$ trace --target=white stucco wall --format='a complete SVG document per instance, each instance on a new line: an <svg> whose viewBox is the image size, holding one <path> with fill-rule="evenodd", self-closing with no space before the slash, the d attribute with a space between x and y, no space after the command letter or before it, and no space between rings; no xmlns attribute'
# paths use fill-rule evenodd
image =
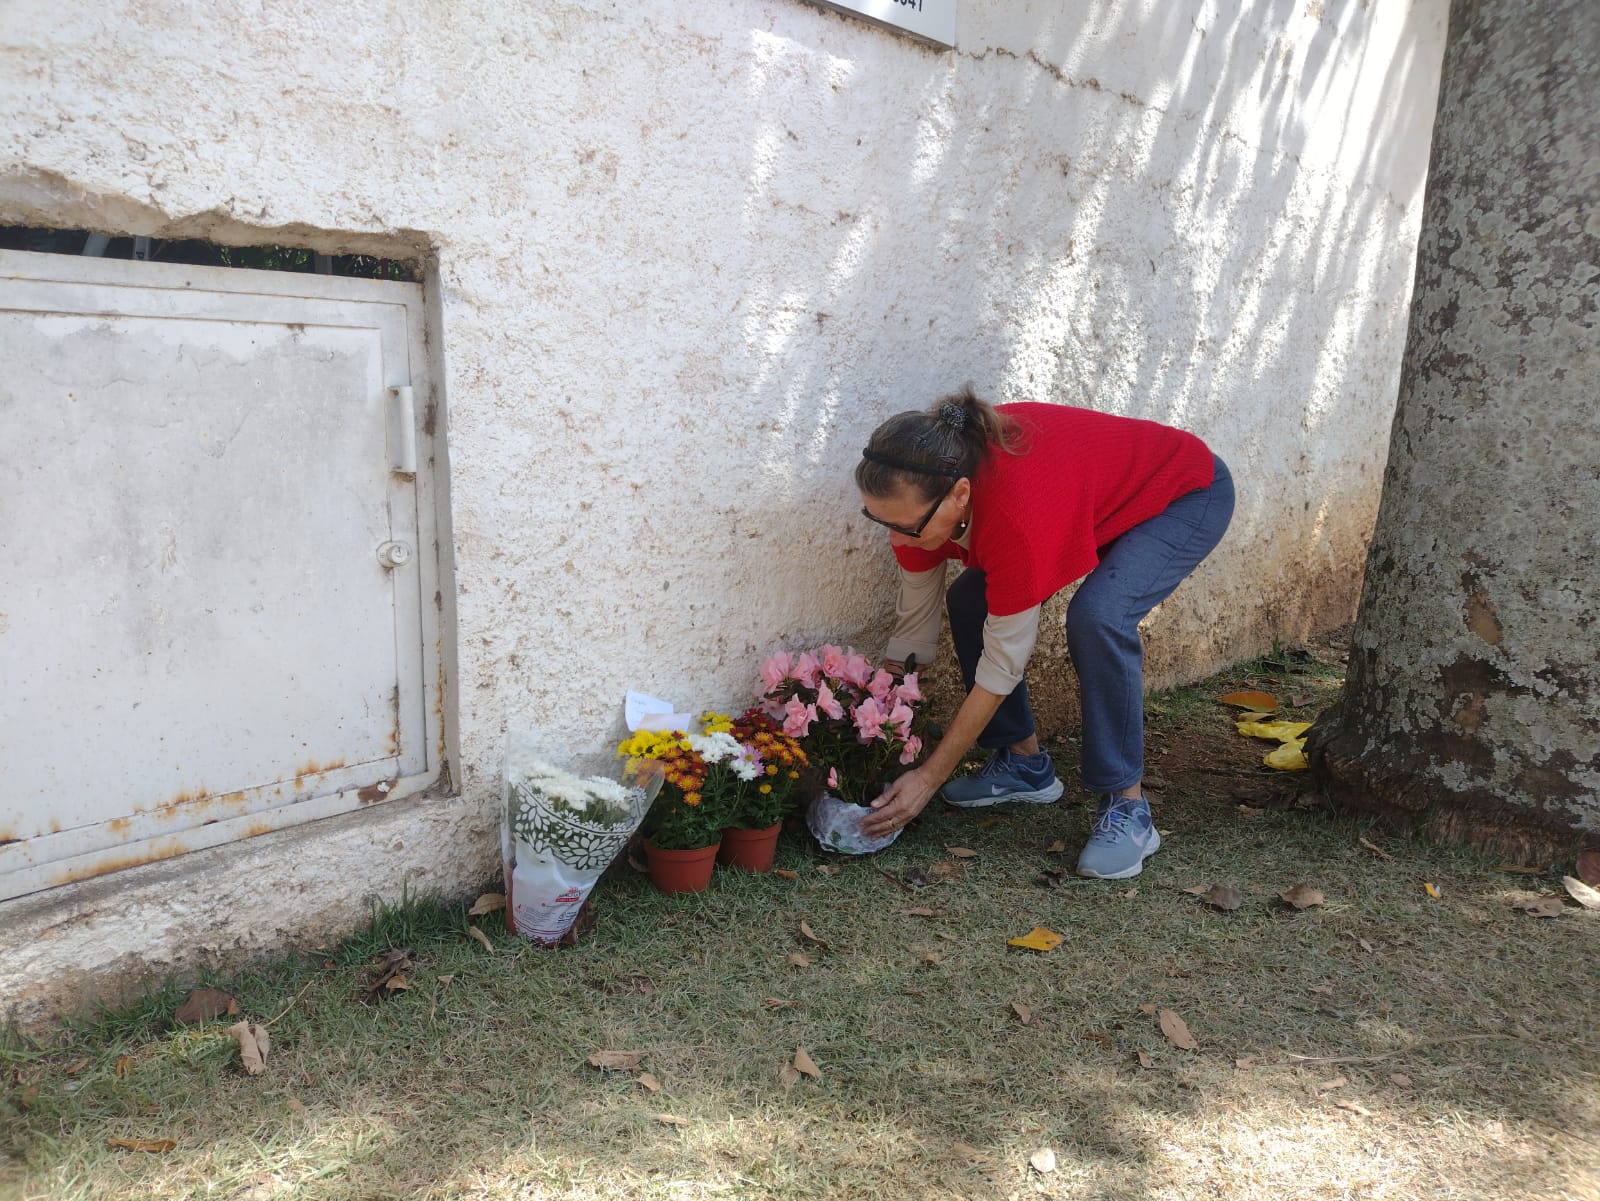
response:
<svg viewBox="0 0 1600 1201"><path fill-rule="evenodd" d="M234 855L292 855L309 840L321 866L296 897L253 883L281 906L274 939L360 916L363 892L395 893L407 877L456 888L491 870L497 749L508 721L543 729L558 754L594 753L615 733L625 686L722 706L743 698L758 655L783 640L846 638L876 649L889 611L890 562L881 535L858 518L849 470L874 424L970 379L994 399L1049 399L1170 421L1199 432L1234 466L1241 502L1230 539L1151 624L1154 673L1162 682L1351 616L1393 409L1443 35L1446 0L1397 3L960 0L957 50L946 54L795 0L580 0L427 6L14 0L0 9L0 221L339 250L404 248L430 257L446 393L458 627L457 797L360 815L336 838L272 834ZM261 940L208 913L160 907L178 863L117 876L118 897L146 897L147 960L176 966L194 945L248 951ZM57 948L26 968L30 989L57 963L85 964L101 882L11 904L12 926Z"/></svg>

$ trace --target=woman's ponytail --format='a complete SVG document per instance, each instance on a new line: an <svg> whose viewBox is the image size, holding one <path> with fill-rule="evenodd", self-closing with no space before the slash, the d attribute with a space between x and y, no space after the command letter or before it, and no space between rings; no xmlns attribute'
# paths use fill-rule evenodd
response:
<svg viewBox="0 0 1600 1201"><path fill-rule="evenodd" d="M970 383L960 391L937 400L929 410L904 412L887 419L873 433L854 474L858 489L868 496L889 496L909 484L926 497L937 495L944 483L964 477L973 477L993 446L1006 453L1018 453L1019 428L1014 421L977 396Z"/></svg>

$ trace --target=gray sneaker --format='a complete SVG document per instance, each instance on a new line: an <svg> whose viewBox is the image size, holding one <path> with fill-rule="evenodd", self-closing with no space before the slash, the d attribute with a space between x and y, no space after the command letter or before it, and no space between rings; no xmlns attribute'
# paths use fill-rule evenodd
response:
<svg viewBox="0 0 1600 1201"><path fill-rule="evenodd" d="M1141 874L1143 860L1160 848L1160 833L1155 829L1148 801L1141 797L1102 796L1091 835L1078 860L1076 871L1079 876L1107 879L1125 879Z"/></svg>
<svg viewBox="0 0 1600 1201"><path fill-rule="evenodd" d="M949 804L960 807L985 807L1006 803L1024 803L1047 804L1056 801L1062 795L1063 785L1055 776L1053 763L1048 753L1043 751L1031 756L1015 755L1007 748L996 751L977 772L948 783L942 788L942 795Z"/></svg>

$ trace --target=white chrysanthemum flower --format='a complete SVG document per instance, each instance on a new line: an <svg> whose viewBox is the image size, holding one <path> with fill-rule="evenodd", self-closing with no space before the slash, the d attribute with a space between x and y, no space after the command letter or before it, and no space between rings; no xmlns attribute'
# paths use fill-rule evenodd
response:
<svg viewBox="0 0 1600 1201"><path fill-rule="evenodd" d="M690 735L687 740L691 749L701 756L708 764L721 763L740 756L744 749L730 733L721 732L707 735Z"/></svg>
<svg viewBox="0 0 1600 1201"><path fill-rule="evenodd" d="M755 780L763 774L761 765L758 759L746 755L734 760L732 764L732 770L739 779L747 782Z"/></svg>
<svg viewBox="0 0 1600 1201"><path fill-rule="evenodd" d="M527 759L519 763L516 772L516 781L519 786L535 789L550 797L579 808L587 808L592 801L613 804L625 804L629 796L629 789L618 781L599 776L584 778L562 770L542 760Z"/></svg>

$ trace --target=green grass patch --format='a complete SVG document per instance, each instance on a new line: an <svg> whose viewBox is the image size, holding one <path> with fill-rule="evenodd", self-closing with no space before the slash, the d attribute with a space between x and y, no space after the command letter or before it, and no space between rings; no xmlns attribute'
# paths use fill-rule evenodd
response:
<svg viewBox="0 0 1600 1201"><path fill-rule="evenodd" d="M173 985L45 1037L0 1033L0 1196L36 1198L711 1198L1234 1198L1590 1198L1600 1177L1600 1057L1593 1006L1598 913L1538 921L1512 907L1559 882L1504 873L1479 855L1380 832L1322 810L1298 782L1260 766L1267 744L1239 738L1218 693L1265 686L1307 714L1333 698L1341 671L1332 660L1277 677L1256 661L1194 687L1150 698L1148 741L1164 847L1137 880L1097 883L1048 873L1071 863L1090 821L1078 789L1056 806L964 812L932 807L889 851L867 860L835 861L787 830L777 863L795 878L720 873L707 894L665 898L630 870L611 874L595 893L596 927L573 949L537 950L507 935L499 915L468 919L465 900L407 896L375 908L370 926L331 948L304 948L251 972L217 980L272 1037L266 1073L247 1077L224 1020L182 1027L170 1019L186 990ZM410 987L376 1005L361 1001L378 956L411 947ZM596 1050L639 1050L657 1092L629 1072L599 1072L585 1061ZM1185 889L1221 881L1245 896L1236 912L1211 910ZM1044 955L1006 945L1036 924L1066 936ZM1160 1030L1162 1009L1184 1018L1199 1050L1180 1050ZM1323 891L1324 904L1296 912L1277 896L1302 882ZM822 1072L786 1085L779 1071L802 1046ZM170 1152L118 1150L107 1139L175 1139ZM1063 775L1074 769L1074 743L1054 746ZM1045 1147L1057 1167L1042 1175L1028 1161Z"/></svg>

